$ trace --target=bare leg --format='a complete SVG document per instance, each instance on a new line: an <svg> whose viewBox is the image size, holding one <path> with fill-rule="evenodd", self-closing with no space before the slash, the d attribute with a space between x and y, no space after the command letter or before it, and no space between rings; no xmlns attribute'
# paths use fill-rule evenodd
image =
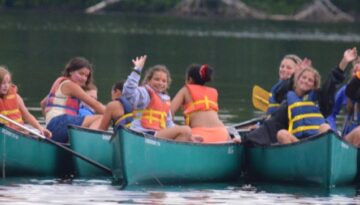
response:
<svg viewBox="0 0 360 205"><path fill-rule="evenodd" d="M360 126L359 126L354 129L348 134L344 137L345 140L350 143L354 145L355 146L360 146Z"/></svg>
<svg viewBox="0 0 360 205"><path fill-rule="evenodd" d="M319 132L322 133L323 133L331 129L330 125L326 123L324 123L320 125Z"/></svg>
<svg viewBox="0 0 360 205"><path fill-rule="evenodd" d="M191 131L190 127L186 126L174 126L176 127L167 128L160 130L156 132L155 136L161 138L170 139L178 141L191 141Z"/></svg>
<svg viewBox="0 0 360 205"><path fill-rule="evenodd" d="M280 144L288 144L296 142L300 141L299 140L287 130L283 129L277 132L277 139Z"/></svg>
<svg viewBox="0 0 360 205"><path fill-rule="evenodd" d="M85 117L83 122L81 126L87 128L98 128L94 126L97 124L98 127L99 124L97 123L100 123L102 116L103 115L94 115L92 116L87 116Z"/></svg>

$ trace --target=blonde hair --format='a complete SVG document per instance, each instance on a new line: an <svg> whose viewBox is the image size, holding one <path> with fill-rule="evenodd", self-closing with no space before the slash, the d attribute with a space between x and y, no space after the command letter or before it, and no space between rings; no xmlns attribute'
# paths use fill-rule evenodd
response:
<svg viewBox="0 0 360 205"><path fill-rule="evenodd" d="M288 59L292 60L295 64L300 64L302 61L302 59L298 56L294 54L290 54L286 55L282 58L284 59Z"/></svg>
<svg viewBox="0 0 360 205"><path fill-rule="evenodd" d="M164 72L167 76L167 89L169 88L172 80L171 79L170 73L166 66L164 65L155 65L146 71L145 76L142 82L142 85L146 85L153 77L156 71L157 72Z"/></svg>
<svg viewBox="0 0 360 205"><path fill-rule="evenodd" d="M297 82L302 75L306 72L310 72L314 74L314 89L319 89L320 87L321 81L321 77L318 71L312 67L309 66L309 67L304 68L297 73L295 74L295 78L294 89L295 89Z"/></svg>
<svg viewBox="0 0 360 205"><path fill-rule="evenodd" d="M7 67L3 65L0 65L0 85L2 83L4 78L6 74L11 75L10 72L9 72Z"/></svg>

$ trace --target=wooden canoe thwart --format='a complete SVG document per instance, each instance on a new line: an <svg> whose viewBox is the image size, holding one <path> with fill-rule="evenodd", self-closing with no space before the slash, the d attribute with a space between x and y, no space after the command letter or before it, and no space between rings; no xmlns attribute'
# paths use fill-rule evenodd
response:
<svg viewBox="0 0 360 205"><path fill-rule="evenodd" d="M130 185L137 184L160 184L206 182L221 182L235 180L240 177L243 159L243 145L238 143L208 144L179 142L162 139L132 131L125 128L119 130L112 141L113 145L113 174L116 179L123 179L125 183Z"/></svg>

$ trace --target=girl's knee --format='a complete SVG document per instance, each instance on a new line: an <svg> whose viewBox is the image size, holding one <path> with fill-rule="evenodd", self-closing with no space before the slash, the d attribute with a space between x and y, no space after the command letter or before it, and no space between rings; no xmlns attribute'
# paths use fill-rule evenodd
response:
<svg viewBox="0 0 360 205"><path fill-rule="evenodd" d="M319 129L321 133L325 132L331 129L330 125L326 123L324 123L320 125L320 129Z"/></svg>

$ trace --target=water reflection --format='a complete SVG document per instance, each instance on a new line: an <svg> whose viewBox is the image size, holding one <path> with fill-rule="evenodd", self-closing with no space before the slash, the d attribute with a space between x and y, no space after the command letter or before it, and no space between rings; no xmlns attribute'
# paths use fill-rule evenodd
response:
<svg viewBox="0 0 360 205"><path fill-rule="evenodd" d="M228 184L224 183L208 184L192 184L177 186L130 186L123 188L113 185L110 179L75 180L43 179L29 179L19 178L2 180L0 188L0 203L7 204L95 204L168 204L172 205L185 204L271 204L279 203L284 204L320 204L324 203L329 204L347 204L356 203L357 198L356 188L353 186L339 187L331 189L323 189L316 187L292 186L287 185L265 184Z"/></svg>

